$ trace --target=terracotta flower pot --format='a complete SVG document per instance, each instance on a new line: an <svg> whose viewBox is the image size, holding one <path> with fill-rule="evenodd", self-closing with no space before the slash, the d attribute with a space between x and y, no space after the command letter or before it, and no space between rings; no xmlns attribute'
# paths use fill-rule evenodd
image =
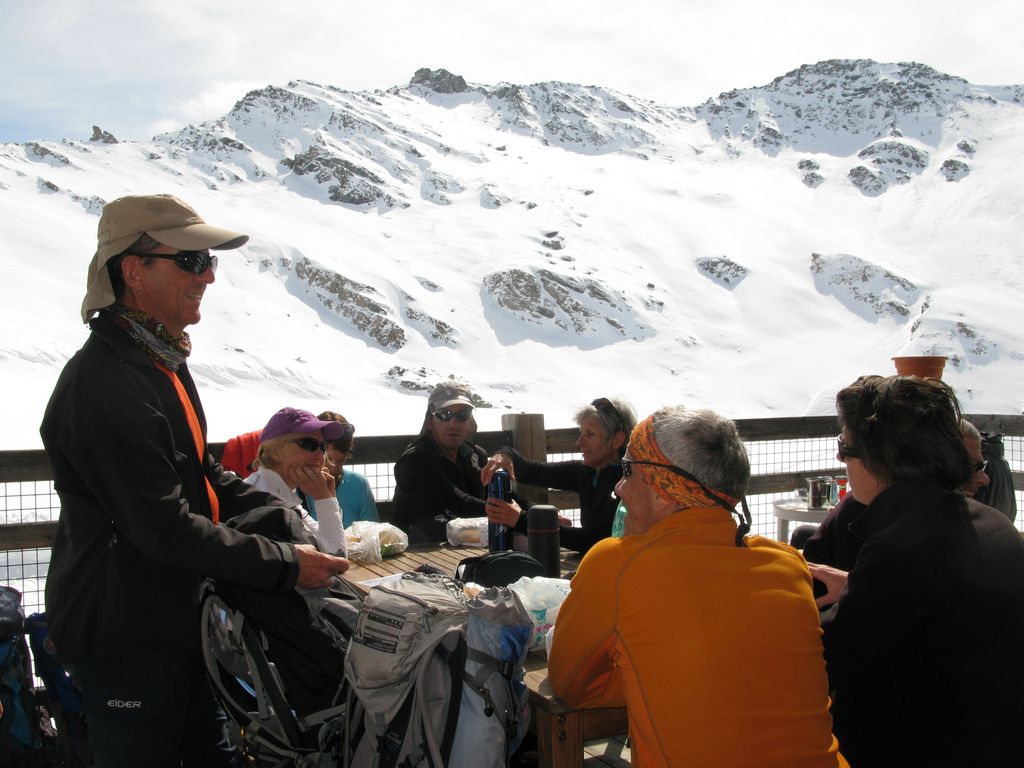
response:
<svg viewBox="0 0 1024 768"><path fill-rule="evenodd" d="M924 378L930 378L941 379L947 356L905 356L901 357L892 357L898 375L912 375Z"/></svg>

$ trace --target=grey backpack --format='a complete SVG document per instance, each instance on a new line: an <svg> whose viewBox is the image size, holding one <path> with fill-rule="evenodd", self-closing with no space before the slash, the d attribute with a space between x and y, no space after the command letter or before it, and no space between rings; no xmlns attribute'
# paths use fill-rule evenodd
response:
<svg viewBox="0 0 1024 768"><path fill-rule="evenodd" d="M517 595L507 588L490 588L470 600L464 596L461 584L445 576L412 573L391 587L376 586L364 600L345 662L345 675L351 686L346 755L352 766L382 768L495 768L508 765L511 754L525 736L529 715L523 665L533 624Z"/></svg>

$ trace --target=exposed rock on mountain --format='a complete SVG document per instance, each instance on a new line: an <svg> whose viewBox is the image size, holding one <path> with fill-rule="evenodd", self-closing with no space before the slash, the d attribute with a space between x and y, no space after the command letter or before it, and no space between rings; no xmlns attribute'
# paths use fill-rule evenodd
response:
<svg viewBox="0 0 1024 768"><path fill-rule="evenodd" d="M410 81L410 86L417 85L422 85L437 93L446 94L465 92L468 87L464 78L453 74L444 69L432 70L424 67L416 71Z"/></svg>
<svg viewBox="0 0 1024 768"><path fill-rule="evenodd" d="M982 365L992 361L999 354L998 345L983 335L982 331L968 321L962 312L941 312L932 306L931 297L926 297L919 315L911 326L911 336L923 354L945 355L949 358L948 365L959 368L969 364Z"/></svg>
<svg viewBox="0 0 1024 768"><path fill-rule="evenodd" d="M55 167L72 165L71 161L64 155L49 148L37 142L28 142L24 144L26 156L30 159L37 159Z"/></svg>
<svg viewBox="0 0 1024 768"><path fill-rule="evenodd" d="M970 169L967 163L961 160L952 158L944 161L940 169L940 171L947 181L953 182L958 181L970 173Z"/></svg>
<svg viewBox="0 0 1024 768"><path fill-rule="evenodd" d="M873 170L861 164L850 169L848 176L851 183L867 196L876 196L885 191L888 185L886 177L884 173L878 170Z"/></svg>
<svg viewBox="0 0 1024 768"><path fill-rule="evenodd" d="M100 128L99 126L93 125L92 128L92 135L89 141L92 142L99 142L109 144L114 144L119 143L115 136L111 133Z"/></svg>
<svg viewBox="0 0 1024 768"><path fill-rule="evenodd" d="M521 321L521 331L524 337L551 339L553 330L570 331L567 342L590 346L625 339L643 339L651 332L639 319L624 292L611 290L598 280L555 273L547 269L533 269L510 269L489 274L484 279L482 288L484 295L505 313ZM538 332L530 333L529 326L537 326Z"/></svg>
<svg viewBox="0 0 1024 768"><path fill-rule="evenodd" d="M858 153L858 158L868 161L878 169L880 176L897 184L904 184L911 180L911 173L919 173L928 165L929 153L912 145L908 142L897 140L883 140L874 143L865 148Z"/></svg>
<svg viewBox="0 0 1024 768"><path fill-rule="evenodd" d="M543 246L552 250L560 250L565 247L565 238L556 231L545 232L541 243Z"/></svg>
<svg viewBox="0 0 1024 768"><path fill-rule="evenodd" d="M450 205L452 201L448 195L456 195L467 189L460 181L449 175L432 169L425 176L421 189L423 198L439 205Z"/></svg>
<svg viewBox="0 0 1024 768"><path fill-rule="evenodd" d="M900 321L909 318L910 308L919 298L920 290L914 283L888 270L855 256L846 254L825 255L814 253L811 257L810 268L816 289L823 294L833 296L848 308L862 317L873 321L886 316Z"/></svg>
<svg viewBox="0 0 1024 768"><path fill-rule="evenodd" d="M458 332L453 326L428 314L417 307L415 299L402 291L402 298L403 304L402 313L406 320L432 344L441 344L451 347L457 347L459 343Z"/></svg>
<svg viewBox="0 0 1024 768"><path fill-rule="evenodd" d="M314 294L323 308L348 321L363 337L387 350L400 350L406 343L406 332L391 318L392 310L381 301L381 293L371 286L357 282L315 264L307 258L301 258L294 264L294 275L303 287ZM286 270L292 266L288 263L281 263Z"/></svg>
<svg viewBox="0 0 1024 768"><path fill-rule="evenodd" d="M706 120L712 135L730 143L748 142L770 154L785 145L802 151L847 154L868 143L897 133L934 147L941 136L941 124L970 104L997 98L992 93L918 63L881 64L870 60L831 60L803 66L775 79L768 86L728 91L696 108L697 117Z"/></svg>
<svg viewBox="0 0 1024 768"><path fill-rule="evenodd" d="M360 206L378 203L384 210L398 206L408 207L408 203L398 200L385 190L385 180L366 168L339 156L329 148L327 139L319 136L313 145L304 152L282 160L281 164L299 176L311 175L316 183L327 187L327 197L332 201Z"/></svg>
<svg viewBox="0 0 1024 768"><path fill-rule="evenodd" d="M703 257L696 259L696 265L699 271L714 282L726 288L735 288L749 273L748 269L724 256L719 257Z"/></svg>
<svg viewBox="0 0 1024 768"><path fill-rule="evenodd" d="M511 202L511 198L497 191L493 186L488 184L481 189L480 196L480 203L482 207L490 209L496 209Z"/></svg>
<svg viewBox="0 0 1024 768"><path fill-rule="evenodd" d="M80 205L88 212L98 216L102 213L102 209L106 204L107 201L95 195L90 196L86 196L74 193L68 194L72 200Z"/></svg>
<svg viewBox="0 0 1024 768"><path fill-rule="evenodd" d="M805 173L801 180L803 184L813 189L817 187L826 180L824 178L819 172L814 171L814 172Z"/></svg>

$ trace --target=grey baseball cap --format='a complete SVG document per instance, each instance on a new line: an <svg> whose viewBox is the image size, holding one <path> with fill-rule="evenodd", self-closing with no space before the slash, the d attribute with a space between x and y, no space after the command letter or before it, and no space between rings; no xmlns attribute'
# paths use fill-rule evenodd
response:
<svg viewBox="0 0 1024 768"><path fill-rule="evenodd" d="M450 379L435 386L429 397L429 407L432 412L457 404L464 404L473 407L471 391L466 385Z"/></svg>

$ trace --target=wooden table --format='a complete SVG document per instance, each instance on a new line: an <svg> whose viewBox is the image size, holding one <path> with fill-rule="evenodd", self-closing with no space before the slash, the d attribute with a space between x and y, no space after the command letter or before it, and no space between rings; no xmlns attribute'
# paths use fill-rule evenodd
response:
<svg viewBox="0 0 1024 768"><path fill-rule="evenodd" d="M773 510L777 523L776 540L789 544L789 522L821 523L832 507L813 509L808 508L806 499L802 497L794 497L774 501Z"/></svg>
<svg viewBox="0 0 1024 768"><path fill-rule="evenodd" d="M553 695L548 677L546 657L530 652L525 664L533 727L538 745L538 767L543 768L579 768L584 762L584 742L626 734L628 726L625 708L597 709L573 709ZM411 571L423 564L435 566L452 576L458 563L466 557L486 554L486 549L470 547L453 547L447 544L411 546L406 552L373 565L354 564L345 577L354 583ZM561 560L563 575L575 570L581 557L576 553L563 549Z"/></svg>

